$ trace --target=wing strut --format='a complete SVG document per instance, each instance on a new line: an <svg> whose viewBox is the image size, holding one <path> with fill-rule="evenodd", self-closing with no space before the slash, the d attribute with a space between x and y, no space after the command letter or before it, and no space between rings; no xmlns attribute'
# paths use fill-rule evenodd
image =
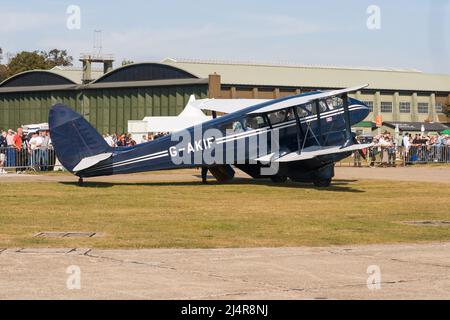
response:
<svg viewBox="0 0 450 320"><path fill-rule="evenodd" d="M295 108L293 108L297 126L297 136L298 154L301 154L302 146L302 141L301 137L303 133L304 138L305 136L305 135L302 128L298 113L297 108L293 107Z"/></svg>
<svg viewBox="0 0 450 320"><path fill-rule="evenodd" d="M346 131L346 141L341 148L345 148L350 146L353 145L353 142L351 130L351 123L349 109L349 105L348 94L344 93L342 97L343 101L344 116Z"/></svg>
<svg viewBox="0 0 450 320"><path fill-rule="evenodd" d="M322 127L321 119L321 115L320 104L319 100L316 100L314 103L316 109L317 119L318 130L319 144L321 147L323 144Z"/></svg>

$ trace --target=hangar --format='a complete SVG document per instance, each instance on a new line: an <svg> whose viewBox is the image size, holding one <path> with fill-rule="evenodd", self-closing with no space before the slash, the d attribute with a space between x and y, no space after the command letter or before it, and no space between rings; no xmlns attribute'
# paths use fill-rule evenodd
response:
<svg viewBox="0 0 450 320"><path fill-rule="evenodd" d="M373 122L379 114L387 122L436 122L449 123L450 119L443 112L446 106L450 104L450 75L427 74L416 70L409 70L382 68L366 68L248 63L173 59L167 58L160 62L135 63L114 69L106 73L96 70L90 70L88 75L80 69L69 67L57 67L51 70L34 70L18 74L0 83L0 129L13 128L24 124L45 122L50 106L59 102L67 104L85 116L99 132L121 133L127 130L128 120L140 120L148 116L172 116L180 114L192 93L198 98L250 98L267 99L276 98L313 90L326 90L348 87L368 82L370 87L356 93L354 97L367 103L373 112L358 126L361 131L371 130Z"/></svg>

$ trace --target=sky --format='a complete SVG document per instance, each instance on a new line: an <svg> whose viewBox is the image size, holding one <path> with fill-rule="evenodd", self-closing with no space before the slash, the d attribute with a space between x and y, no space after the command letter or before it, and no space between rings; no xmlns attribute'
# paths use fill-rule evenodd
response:
<svg viewBox="0 0 450 320"><path fill-rule="evenodd" d="M249 62L366 67L386 67L412 69L433 73L450 74L450 0L369 0L312 1L284 0L273 1L263 0L213 0L158 0L98 1L16 0L3 0L0 4L0 46L3 50L4 56L22 51L65 49L78 61L79 54L93 52L95 30L101 30L101 44L103 53L115 55L115 67L119 66L124 58L135 62L158 61L168 57L175 58ZM375 5L380 11L373 11Z"/></svg>

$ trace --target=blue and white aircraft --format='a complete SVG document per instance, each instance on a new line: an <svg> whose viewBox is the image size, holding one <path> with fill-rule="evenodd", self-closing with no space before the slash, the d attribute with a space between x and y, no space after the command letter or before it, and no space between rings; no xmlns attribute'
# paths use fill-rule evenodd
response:
<svg viewBox="0 0 450 320"><path fill-rule="evenodd" d="M82 178L149 171L188 168L202 168L202 178L205 183L208 170L220 183L234 179L234 166L256 179L270 179L275 182L282 183L289 179L296 182L309 182L318 187L330 186L334 173L334 164L356 151L372 146L368 144L358 144L351 130L351 126L365 119L370 112L368 107L360 101L348 97L348 93L364 89L365 85L346 89L323 92L317 91L272 100L231 112L225 108L211 108L214 119L149 142L130 147L110 147L99 133L81 116L65 105L57 104L51 108L49 116L49 126L53 145L59 160L67 170L79 177L80 184L84 182ZM228 113L217 118L217 112Z"/></svg>

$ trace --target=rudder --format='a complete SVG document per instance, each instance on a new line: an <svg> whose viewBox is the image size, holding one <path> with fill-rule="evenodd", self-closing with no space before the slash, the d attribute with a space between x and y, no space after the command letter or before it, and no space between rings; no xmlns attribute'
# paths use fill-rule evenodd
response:
<svg viewBox="0 0 450 320"><path fill-rule="evenodd" d="M108 145L102 136L93 128L91 124L80 115L67 106L60 104L56 104L50 109L49 118L49 128L52 142L57 156L62 165L68 170L73 173L73 169L79 164L82 159L105 153L112 152L112 148Z"/></svg>

